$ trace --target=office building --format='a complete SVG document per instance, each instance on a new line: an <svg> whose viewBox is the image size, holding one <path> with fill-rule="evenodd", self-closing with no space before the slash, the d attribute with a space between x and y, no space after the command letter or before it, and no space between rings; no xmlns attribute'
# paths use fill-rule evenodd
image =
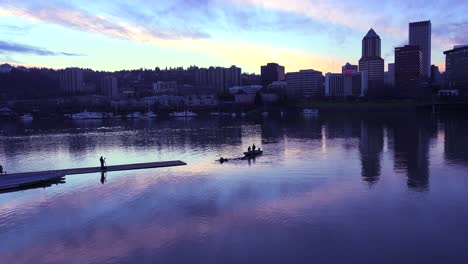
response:
<svg viewBox="0 0 468 264"><path fill-rule="evenodd" d="M419 95L420 92L419 89L421 86L423 68L422 67L422 54L420 50L419 46L406 45L403 47L399 47L395 48L395 85L397 89L397 97L413 97Z"/></svg>
<svg viewBox="0 0 468 264"><path fill-rule="evenodd" d="M362 41L362 56L359 62L359 71L362 72L366 71L368 75L368 95L372 97L377 97L382 96L384 83L384 61L381 57L381 40L375 31L371 28Z"/></svg>
<svg viewBox="0 0 468 264"><path fill-rule="evenodd" d="M418 46L422 54L422 78L427 81L430 77L431 57L431 21L421 21L419 22L413 22L409 24L409 45Z"/></svg>
<svg viewBox="0 0 468 264"><path fill-rule="evenodd" d="M442 85L442 75L440 71L438 66L434 65L431 65L431 73L430 82L432 86L438 86Z"/></svg>
<svg viewBox="0 0 468 264"><path fill-rule="evenodd" d="M459 90L461 95L468 96L468 45L462 45L458 46L455 46L454 49L443 52L446 56L446 73L447 88L454 90Z"/></svg>
<svg viewBox="0 0 468 264"><path fill-rule="evenodd" d="M263 86L265 87L272 83L272 82L285 80L285 67L277 64L278 63L268 63L267 65L263 66L261 66L261 81Z"/></svg>
<svg viewBox="0 0 468 264"><path fill-rule="evenodd" d="M286 74L287 92L289 98L294 99L307 99L323 95L323 90L324 78L322 72L313 70L302 70L298 72L291 72Z"/></svg>
<svg viewBox="0 0 468 264"><path fill-rule="evenodd" d="M335 73L327 73L325 76L325 96L328 97L350 97L348 96L361 97L366 96L368 88L368 74L365 70L364 72L348 72L343 74Z"/></svg>
<svg viewBox="0 0 468 264"><path fill-rule="evenodd" d="M178 86L177 82L173 81L159 81L153 84L153 90L156 95L167 95L171 94L173 95L177 94L177 90Z"/></svg>
<svg viewBox="0 0 468 264"><path fill-rule="evenodd" d="M66 68L66 69L62 71L60 78L60 86L62 90L63 91L68 94L76 94L83 93L85 88L84 85L83 74L83 70L79 68Z"/></svg>
<svg viewBox="0 0 468 264"><path fill-rule="evenodd" d="M119 94L118 91L118 81L116 77L111 76L107 76L101 80L101 93L102 95L115 98L116 96L117 98Z"/></svg>
<svg viewBox="0 0 468 264"><path fill-rule="evenodd" d="M395 64L393 63L389 63L388 66L388 70L389 71L385 72L384 78L385 86L390 88L395 86Z"/></svg>
<svg viewBox="0 0 468 264"><path fill-rule="evenodd" d="M228 93L229 88L235 86L241 85L241 69L235 66L231 66L230 68L216 67L205 68L195 69L195 84L196 88L200 94L224 94Z"/></svg>
<svg viewBox="0 0 468 264"><path fill-rule="evenodd" d="M346 73L358 72L358 65L353 65L349 63L347 63L343 66L342 67L342 72L343 74Z"/></svg>
<svg viewBox="0 0 468 264"><path fill-rule="evenodd" d="M226 92L228 88L241 85L241 68L239 68L233 65L229 68L225 68L224 71L225 71L224 78L224 86L226 90Z"/></svg>

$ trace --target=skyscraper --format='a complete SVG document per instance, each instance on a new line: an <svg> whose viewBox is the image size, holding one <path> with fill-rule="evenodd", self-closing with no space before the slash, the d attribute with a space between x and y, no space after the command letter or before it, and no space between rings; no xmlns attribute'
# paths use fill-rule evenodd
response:
<svg viewBox="0 0 468 264"><path fill-rule="evenodd" d="M422 54L418 46L407 45L403 47L399 47L395 48L395 84L397 89L397 95L401 97L413 97L419 95L419 89L421 85L422 75L423 70L422 67Z"/></svg>
<svg viewBox="0 0 468 264"><path fill-rule="evenodd" d="M382 95L383 91L382 91L384 84L384 61L381 57L381 40L375 31L371 28L367 34L362 41L362 56L359 62L359 72L367 71L368 75L368 95L372 97L378 97Z"/></svg>
<svg viewBox="0 0 468 264"><path fill-rule="evenodd" d="M267 65L263 66L261 66L261 77L262 85L267 86L273 82L278 81L283 81L285 78L285 70L284 66L279 65L276 63L268 63Z"/></svg>
<svg viewBox="0 0 468 264"><path fill-rule="evenodd" d="M422 74L422 78L426 80L430 78L431 56L431 21L422 21L418 22L413 22L409 24L409 45L418 46L422 54L422 66L423 70Z"/></svg>
<svg viewBox="0 0 468 264"><path fill-rule="evenodd" d="M468 44L463 46L455 46L454 49L443 52L446 56L446 77L449 90L450 89L455 89L459 90L460 94L464 95L468 95Z"/></svg>

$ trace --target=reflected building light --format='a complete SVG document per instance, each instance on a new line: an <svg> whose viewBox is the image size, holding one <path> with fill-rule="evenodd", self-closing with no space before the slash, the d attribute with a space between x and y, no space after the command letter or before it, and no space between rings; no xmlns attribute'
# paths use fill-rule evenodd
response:
<svg viewBox="0 0 468 264"><path fill-rule="evenodd" d="M322 126L321 131L322 138L321 143L322 143L321 146L322 153L327 153L327 144L326 127L324 126Z"/></svg>
<svg viewBox="0 0 468 264"><path fill-rule="evenodd" d="M388 132L387 127L384 127L383 132L383 152L386 153L388 152Z"/></svg>

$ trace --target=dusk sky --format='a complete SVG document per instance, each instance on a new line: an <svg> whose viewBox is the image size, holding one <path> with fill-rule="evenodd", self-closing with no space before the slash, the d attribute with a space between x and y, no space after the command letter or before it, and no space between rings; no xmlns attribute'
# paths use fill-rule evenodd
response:
<svg viewBox="0 0 468 264"><path fill-rule="evenodd" d="M361 54L361 40L372 26L382 39L382 55L386 64L394 61L394 47L407 44L409 21L432 20L432 62L444 69L444 56L442 52L460 44L468 44L468 0L437 1L425 0L366 1L360 0L347 1L325 0L234 0L114 1L71 1L59 0L37 1L28 0L14 1L0 0L0 64L5 62L25 65L61 68L73 66L91 68L98 70L111 70L198 65L202 67L238 65L245 72L259 72L261 64L276 62L286 66L286 72L302 69L315 69L324 72L338 72L346 61L357 64Z"/></svg>

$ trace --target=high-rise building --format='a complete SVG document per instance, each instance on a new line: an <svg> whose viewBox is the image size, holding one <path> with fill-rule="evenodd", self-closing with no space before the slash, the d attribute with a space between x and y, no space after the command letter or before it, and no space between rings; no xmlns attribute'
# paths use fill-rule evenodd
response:
<svg viewBox="0 0 468 264"><path fill-rule="evenodd" d="M63 91L68 94L76 94L84 92L83 70L79 68L66 68L62 73L60 77L60 86Z"/></svg>
<svg viewBox="0 0 468 264"><path fill-rule="evenodd" d="M365 70L364 72L348 72L343 74L335 73L327 73L325 77L325 96L330 97L345 97L349 96L362 97L367 94L368 74Z"/></svg>
<svg viewBox="0 0 468 264"><path fill-rule="evenodd" d="M418 46L422 54L422 78L426 80L430 78L431 56L431 21L421 21L419 22L413 22L409 24L409 45Z"/></svg>
<svg viewBox="0 0 468 264"><path fill-rule="evenodd" d="M440 86L442 83L442 75L440 71L438 66L434 65L431 65L431 73L430 82L432 86Z"/></svg>
<svg viewBox="0 0 468 264"><path fill-rule="evenodd" d="M110 76L105 76L101 81L101 94L105 96L111 97L115 97L114 98L118 96L118 82L116 77Z"/></svg>
<svg viewBox="0 0 468 264"><path fill-rule="evenodd" d="M241 85L241 69L235 66L231 66L230 68L215 67L195 69L195 84L198 91L202 94L209 94L216 93L220 94L227 93L230 87L237 86Z"/></svg>
<svg viewBox="0 0 468 264"><path fill-rule="evenodd" d="M459 90L460 94L464 95L468 95L468 45L462 45L458 46L455 46L454 49L443 52L446 56L446 77L448 89L455 89Z"/></svg>
<svg viewBox="0 0 468 264"><path fill-rule="evenodd" d="M241 68L239 68L233 65L229 68L225 68L224 81L225 90L226 92L228 88L235 86L240 86L241 84Z"/></svg>
<svg viewBox="0 0 468 264"><path fill-rule="evenodd" d="M423 68L422 67L422 54L420 50L419 46L406 45L403 47L399 47L395 48L395 85L397 89L397 96L406 97L413 97L419 95L421 85Z"/></svg>
<svg viewBox="0 0 468 264"><path fill-rule="evenodd" d="M266 87L267 86L273 82L277 81L281 81L285 80L285 67L277 64L278 63L268 63L267 65L263 66L261 66L261 77L262 85Z"/></svg>
<svg viewBox="0 0 468 264"><path fill-rule="evenodd" d="M384 78L385 86L388 87L394 87L395 83L395 64L393 63L389 63L388 66L388 70L389 71L385 72Z"/></svg>
<svg viewBox="0 0 468 264"><path fill-rule="evenodd" d="M383 92L384 80L384 61L381 57L381 40L375 31L371 28L362 41L362 56L359 62L359 71L361 72L366 71L368 74L368 95L373 97L377 97L381 96Z"/></svg>
<svg viewBox="0 0 468 264"><path fill-rule="evenodd" d="M358 72L358 65L353 65L349 63L347 63L343 66L342 67L342 71L343 75L345 73L355 72Z"/></svg>
<svg viewBox="0 0 468 264"><path fill-rule="evenodd" d="M298 72L291 72L286 74L287 92L289 98L298 99L317 97L318 96L323 95L323 88L324 78L322 72L313 70L302 70Z"/></svg>

